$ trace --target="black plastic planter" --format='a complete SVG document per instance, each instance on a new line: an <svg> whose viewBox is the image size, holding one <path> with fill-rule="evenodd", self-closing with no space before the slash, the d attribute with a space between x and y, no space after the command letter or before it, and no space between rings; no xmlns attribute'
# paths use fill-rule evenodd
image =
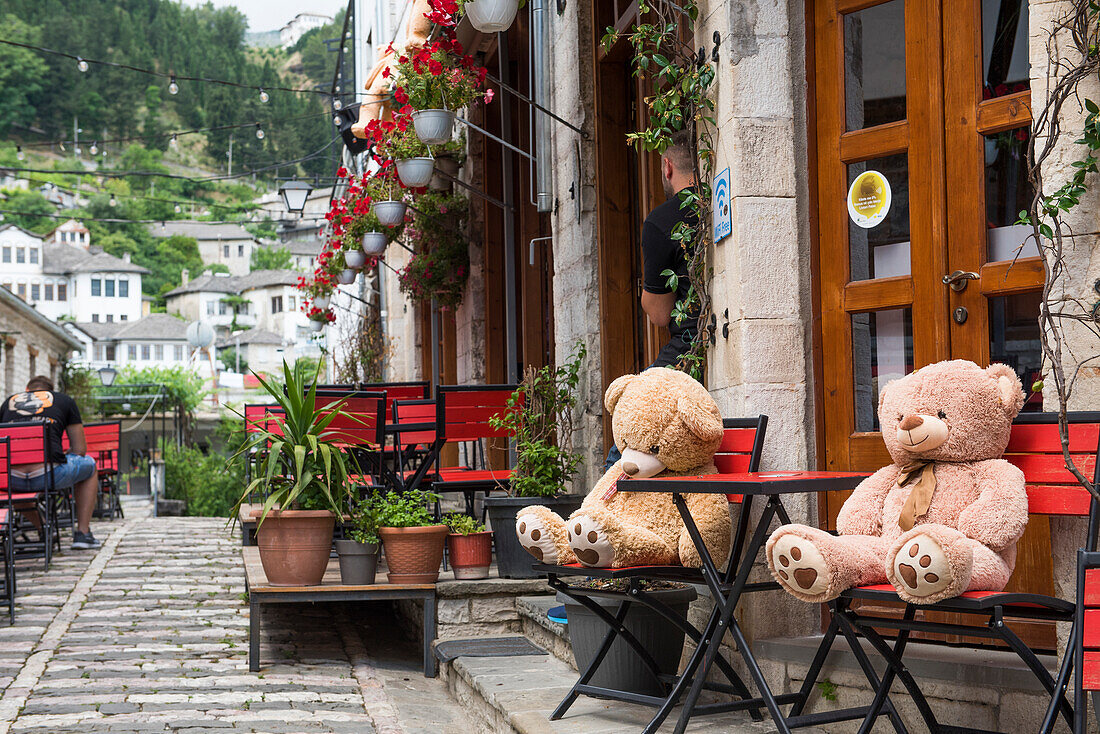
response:
<svg viewBox="0 0 1100 734"><path fill-rule="evenodd" d="M336 540L335 543L338 554L341 577L341 583L345 585L371 585L375 583L379 544L361 544L351 540Z"/></svg>
<svg viewBox="0 0 1100 734"><path fill-rule="evenodd" d="M490 527L494 532L494 537L499 575L503 578L524 579L536 578L540 576L531 567L536 561L520 544L516 536L515 523L517 511L530 505L543 505L565 518L579 508L584 498L579 495L563 495L555 497L512 497L508 496L486 497L485 502Z"/></svg>
<svg viewBox="0 0 1100 734"><path fill-rule="evenodd" d="M685 641L684 632L656 613L638 603L633 603L627 613L623 624L652 656L662 674L673 675L677 672ZM633 649L622 638L617 638L589 684L596 686L654 696L665 696L665 691ZM584 671L593 659L608 630L608 626L592 612L569 597L559 593L557 599L565 604L568 621L569 636L578 670ZM678 616L686 617L689 605L697 596L696 590L690 586L680 589L655 590L646 592L669 606ZM617 611L621 598L590 596L592 600L613 614Z"/></svg>

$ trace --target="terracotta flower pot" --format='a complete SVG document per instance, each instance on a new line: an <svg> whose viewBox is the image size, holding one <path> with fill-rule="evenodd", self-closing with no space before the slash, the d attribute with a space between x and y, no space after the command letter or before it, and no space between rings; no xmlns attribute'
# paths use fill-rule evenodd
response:
<svg viewBox="0 0 1100 734"><path fill-rule="evenodd" d="M381 538L388 567L388 579L390 583L433 583L437 580L443 555L444 539L450 530L444 525L401 528L383 527L378 529L378 534Z"/></svg>
<svg viewBox="0 0 1100 734"><path fill-rule="evenodd" d="M272 510L259 526L256 535L262 566L270 584L276 586L314 586L320 584L328 564L333 538L335 518L331 512L306 510ZM256 510L251 513L252 518L258 518L262 512Z"/></svg>
<svg viewBox="0 0 1100 734"><path fill-rule="evenodd" d="M455 578L466 580L487 578L492 560L492 530L465 535L452 533L447 536L447 546L450 563L454 570Z"/></svg>

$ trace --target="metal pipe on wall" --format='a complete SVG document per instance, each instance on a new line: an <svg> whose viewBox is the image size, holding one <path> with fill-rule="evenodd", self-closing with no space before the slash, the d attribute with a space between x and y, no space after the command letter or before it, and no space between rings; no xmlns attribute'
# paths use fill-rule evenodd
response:
<svg viewBox="0 0 1100 734"><path fill-rule="evenodd" d="M538 106L529 107L533 122L531 127L534 145L534 173L532 181L535 190L532 202L539 212L551 212L554 205L550 119L540 108L549 108L551 91L548 57L549 49L547 0L531 0L530 39L532 79L531 92L533 100Z"/></svg>
<svg viewBox="0 0 1100 734"><path fill-rule="evenodd" d="M504 244L505 304L504 308L505 326L506 370L508 383L515 384L519 379L519 361L517 340L516 267L515 238L514 185L513 154L508 146L502 149L502 193L505 206L502 210ZM498 75L504 82L509 81L508 32L499 32L497 41ZM512 125L511 104L501 98L501 136L506 139L510 136Z"/></svg>

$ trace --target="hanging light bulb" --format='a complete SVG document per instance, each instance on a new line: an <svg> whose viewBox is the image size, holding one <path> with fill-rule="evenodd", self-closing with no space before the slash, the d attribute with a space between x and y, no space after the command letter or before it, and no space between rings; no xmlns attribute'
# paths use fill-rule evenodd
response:
<svg viewBox="0 0 1100 734"><path fill-rule="evenodd" d="M116 207L118 202L114 194L112 194L110 198L108 203L111 208Z"/></svg>
<svg viewBox="0 0 1100 734"><path fill-rule="evenodd" d="M182 212L182 208L179 204L175 204L174 210L177 214Z"/></svg>
<svg viewBox="0 0 1100 734"><path fill-rule="evenodd" d="M339 84L338 84L334 86L334 92L339 93L341 90L341 88Z"/></svg>
<svg viewBox="0 0 1100 734"><path fill-rule="evenodd" d="M170 82L167 88L170 95L177 95L179 91L179 87L176 81L176 79L173 74L170 78Z"/></svg>
<svg viewBox="0 0 1100 734"><path fill-rule="evenodd" d="M339 126L341 123L341 119L340 115L336 114L338 115L334 115L332 119L335 126Z"/></svg>
<svg viewBox="0 0 1100 734"><path fill-rule="evenodd" d="M97 142L93 142L89 149L89 153L93 156L97 155L99 151Z"/></svg>
<svg viewBox="0 0 1100 734"><path fill-rule="evenodd" d="M173 149L178 147L178 134L173 133L170 139L169 144Z"/></svg>
<svg viewBox="0 0 1100 734"><path fill-rule="evenodd" d="M88 62L83 59L78 57L77 62L77 67L78 71L82 73L88 71L89 67Z"/></svg>
<svg viewBox="0 0 1100 734"><path fill-rule="evenodd" d="M256 122L256 130L255 135L257 139L262 140L265 138L265 134L260 124L260 123Z"/></svg>
<svg viewBox="0 0 1100 734"><path fill-rule="evenodd" d="M16 156L17 160L22 161L25 159L25 155L22 150L21 146L17 146Z"/></svg>
<svg viewBox="0 0 1100 734"><path fill-rule="evenodd" d="M332 106L334 110L339 111L342 107L342 102L338 97L334 97L332 101Z"/></svg>
<svg viewBox="0 0 1100 734"><path fill-rule="evenodd" d="M261 102L266 104L270 98L268 93L262 88L260 88L259 93L259 98Z"/></svg>
<svg viewBox="0 0 1100 734"><path fill-rule="evenodd" d="M65 146L64 141L59 141L59 147L62 152L66 152L67 150Z"/></svg>
<svg viewBox="0 0 1100 734"><path fill-rule="evenodd" d="M78 144L74 149L76 155L78 156L82 154L82 149Z"/></svg>

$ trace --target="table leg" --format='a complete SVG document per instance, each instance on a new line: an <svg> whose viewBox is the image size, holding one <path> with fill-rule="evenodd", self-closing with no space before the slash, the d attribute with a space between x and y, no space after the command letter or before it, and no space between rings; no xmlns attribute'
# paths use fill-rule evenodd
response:
<svg viewBox="0 0 1100 734"><path fill-rule="evenodd" d="M250 672L259 672L260 668L260 604L250 598L249 650L249 668Z"/></svg>
<svg viewBox="0 0 1100 734"><path fill-rule="evenodd" d="M438 673L438 662L433 652L432 645L436 636L436 599L433 591L424 597L423 614L424 618L423 641L424 667L424 676L430 678L436 677Z"/></svg>

